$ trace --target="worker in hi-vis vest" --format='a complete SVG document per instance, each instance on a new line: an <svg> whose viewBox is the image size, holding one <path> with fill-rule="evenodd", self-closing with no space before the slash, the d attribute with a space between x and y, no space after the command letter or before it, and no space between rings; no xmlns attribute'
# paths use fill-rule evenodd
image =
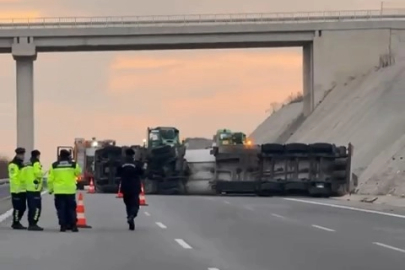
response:
<svg viewBox="0 0 405 270"><path fill-rule="evenodd" d="M8 165L8 170L10 191L13 209L13 217L12 228L17 230L28 229L20 223L21 220L26 210L26 188L24 179L22 178L21 171L24 165L24 161L26 149L19 147L15 151L16 154L12 161Z"/></svg>
<svg viewBox="0 0 405 270"><path fill-rule="evenodd" d="M44 229L37 225L39 218L41 214L42 206L42 201L41 194L43 186L43 175L42 166L40 162L40 155L41 153L37 150L33 150L31 153L31 157L29 161L25 163L21 171L22 178L25 178L26 188L27 192L26 192L28 211L28 224L29 222L28 230L35 231L41 231Z"/></svg>
<svg viewBox="0 0 405 270"><path fill-rule="evenodd" d="M58 161L54 162L49 170L48 177L48 190L50 194L54 194L55 198L55 204L61 232L65 232L67 230L71 230L74 232L78 232L77 224L76 205L76 192L77 188L76 184L77 178L81 173L81 169L79 165L71 160L70 153L66 150L61 150Z"/></svg>

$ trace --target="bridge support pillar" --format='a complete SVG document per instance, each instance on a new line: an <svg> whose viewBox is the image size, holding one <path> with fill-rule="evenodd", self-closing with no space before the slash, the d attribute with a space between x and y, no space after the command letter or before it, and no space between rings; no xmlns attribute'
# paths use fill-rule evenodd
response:
<svg viewBox="0 0 405 270"><path fill-rule="evenodd" d="M314 109L314 44L310 43L303 46L303 103L303 113L305 117L309 116Z"/></svg>
<svg viewBox="0 0 405 270"><path fill-rule="evenodd" d="M34 62L37 57L36 48L32 37L16 37L12 46L12 53L13 57L16 62L16 87L17 127L17 147L23 147L27 150L26 159L29 159L30 153L34 148L34 73Z"/></svg>

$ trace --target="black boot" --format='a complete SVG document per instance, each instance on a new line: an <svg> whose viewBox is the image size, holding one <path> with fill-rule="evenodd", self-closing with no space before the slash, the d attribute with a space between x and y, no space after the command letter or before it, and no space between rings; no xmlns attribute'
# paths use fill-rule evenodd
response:
<svg viewBox="0 0 405 270"><path fill-rule="evenodd" d="M28 228L29 231L43 231L44 229L36 224L32 225L31 224Z"/></svg>
<svg viewBox="0 0 405 270"><path fill-rule="evenodd" d="M79 230L77 226L72 226L71 229L72 232L79 232Z"/></svg>
<svg viewBox="0 0 405 270"><path fill-rule="evenodd" d="M14 222L11 227L16 230L25 230L28 228L24 226L19 222Z"/></svg>
<svg viewBox="0 0 405 270"><path fill-rule="evenodd" d="M127 221L129 225L129 230L133 231L135 230L135 226L134 219L133 217L129 217Z"/></svg>
<svg viewBox="0 0 405 270"><path fill-rule="evenodd" d="M66 226L62 226L61 224L60 228L60 232L66 232Z"/></svg>

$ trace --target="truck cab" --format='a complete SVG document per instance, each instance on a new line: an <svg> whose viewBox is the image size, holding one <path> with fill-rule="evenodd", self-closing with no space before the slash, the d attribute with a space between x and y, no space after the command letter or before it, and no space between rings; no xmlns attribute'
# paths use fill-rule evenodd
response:
<svg viewBox="0 0 405 270"><path fill-rule="evenodd" d="M147 147L150 148L154 148L166 145L173 146L175 146L180 145L179 130L173 127L158 127L154 128L148 128L147 131Z"/></svg>

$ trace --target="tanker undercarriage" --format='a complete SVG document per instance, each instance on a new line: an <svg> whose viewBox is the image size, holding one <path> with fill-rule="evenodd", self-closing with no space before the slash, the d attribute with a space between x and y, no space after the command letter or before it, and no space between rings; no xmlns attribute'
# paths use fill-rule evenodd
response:
<svg viewBox="0 0 405 270"><path fill-rule="evenodd" d="M258 147L242 145L223 145L225 146L214 147L212 153L215 157L215 166L213 180L210 182L212 187L216 194L232 193L234 194L257 193L258 191L259 184L257 180L258 169L258 155L259 151Z"/></svg>

